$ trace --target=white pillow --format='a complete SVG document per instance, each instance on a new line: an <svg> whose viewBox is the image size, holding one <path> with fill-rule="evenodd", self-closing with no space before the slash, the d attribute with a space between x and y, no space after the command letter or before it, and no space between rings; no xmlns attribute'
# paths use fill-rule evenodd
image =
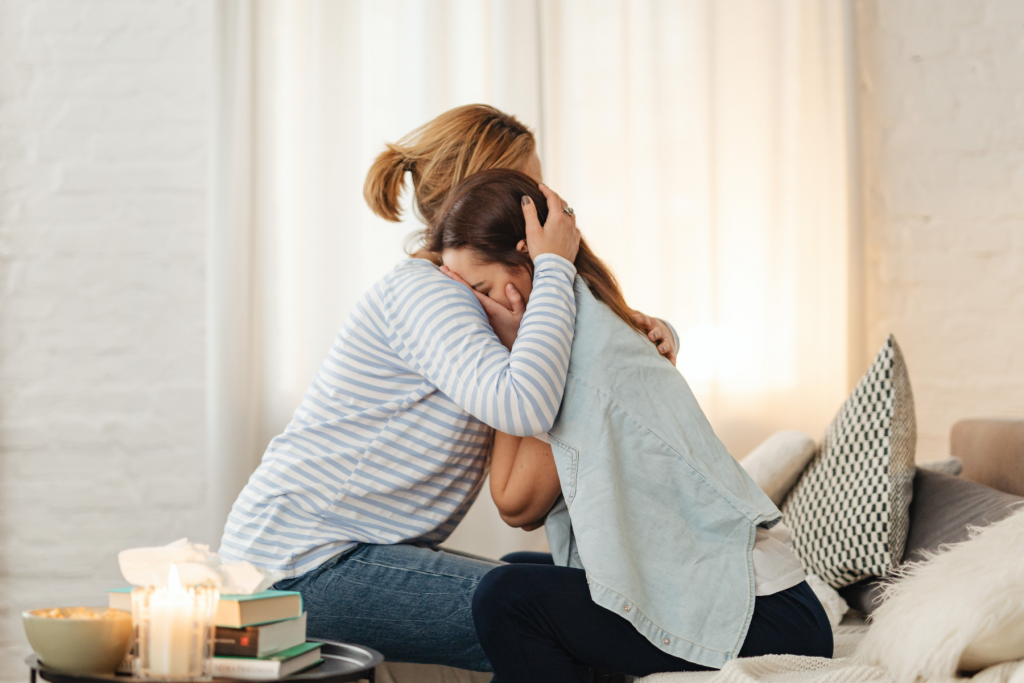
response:
<svg viewBox="0 0 1024 683"><path fill-rule="evenodd" d="M816 444L810 437L800 432L788 430L775 433L750 452L740 463L750 476L777 506L781 505L786 496L799 478L815 453Z"/></svg>
<svg viewBox="0 0 1024 683"><path fill-rule="evenodd" d="M1024 508L997 523L974 531L970 540L952 546L924 562L908 565L899 579L886 588L882 604L872 614L872 624L856 655L863 663L884 665L896 681L943 680L953 677L957 670L973 671L1024 657L1024 563L1021 552L1024 547Z"/></svg>

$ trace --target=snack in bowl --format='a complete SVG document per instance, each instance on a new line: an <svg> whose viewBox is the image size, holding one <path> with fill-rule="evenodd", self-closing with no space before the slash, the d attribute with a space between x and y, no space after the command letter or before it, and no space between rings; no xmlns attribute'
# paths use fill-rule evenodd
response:
<svg viewBox="0 0 1024 683"><path fill-rule="evenodd" d="M130 612L102 607L61 607L39 609L22 612L23 623L28 641L46 667L69 673L114 673L130 648L132 640L132 618Z"/></svg>
<svg viewBox="0 0 1024 683"><path fill-rule="evenodd" d="M108 608L99 614L91 608L81 607L74 607L72 608L54 608L34 610L30 613L38 616L47 618L66 619L86 619L90 620L107 619L118 619L123 618L126 613L126 611Z"/></svg>

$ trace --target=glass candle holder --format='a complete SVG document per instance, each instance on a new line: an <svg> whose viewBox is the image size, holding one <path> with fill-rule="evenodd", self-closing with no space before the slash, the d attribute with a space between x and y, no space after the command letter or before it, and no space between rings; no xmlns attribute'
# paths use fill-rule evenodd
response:
<svg viewBox="0 0 1024 683"><path fill-rule="evenodd" d="M212 659L215 628L213 622L219 596L216 588L204 586L182 587L178 581L177 573L173 567L168 587L151 587L135 588L132 592L132 612L136 641L134 672L136 677L160 680L210 679L212 671Z"/></svg>

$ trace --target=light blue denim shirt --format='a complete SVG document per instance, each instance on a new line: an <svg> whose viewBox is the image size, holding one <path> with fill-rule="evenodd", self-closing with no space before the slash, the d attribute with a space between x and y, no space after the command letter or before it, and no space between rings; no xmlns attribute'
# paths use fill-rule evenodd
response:
<svg viewBox="0 0 1024 683"><path fill-rule="evenodd" d="M733 458L715 434L683 377L651 344L595 298L578 276L575 283L577 315L567 383L559 414L549 434L566 507L553 510L545 525L557 565L584 567L594 602L629 620L649 641L670 655L716 669L740 653L756 603L752 553L757 525L772 526L782 515Z"/></svg>

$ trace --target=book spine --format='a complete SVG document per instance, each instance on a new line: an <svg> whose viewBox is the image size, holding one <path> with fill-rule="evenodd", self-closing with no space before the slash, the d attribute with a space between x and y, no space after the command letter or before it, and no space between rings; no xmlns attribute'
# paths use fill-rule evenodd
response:
<svg viewBox="0 0 1024 683"><path fill-rule="evenodd" d="M214 656L259 657L259 629L253 629L239 630L217 627L214 642Z"/></svg>
<svg viewBox="0 0 1024 683"><path fill-rule="evenodd" d="M249 659L224 659L214 658L212 664L212 677L234 677L253 680L271 680L277 678L280 670L280 663L276 661Z"/></svg>

